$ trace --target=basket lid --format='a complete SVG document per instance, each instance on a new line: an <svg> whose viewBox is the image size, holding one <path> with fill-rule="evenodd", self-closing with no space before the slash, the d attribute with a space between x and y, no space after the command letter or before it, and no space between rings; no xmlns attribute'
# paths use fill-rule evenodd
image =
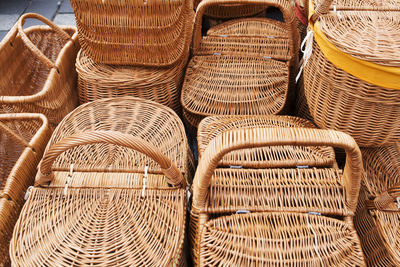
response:
<svg viewBox="0 0 400 267"><path fill-rule="evenodd" d="M219 165L227 166L231 165L240 166L251 166L255 167L259 166L268 167L285 167L308 166L333 166L335 159L334 151L332 147L318 147L296 146L280 146L276 147L268 147L252 149L245 149L232 152L225 156ZM211 116L206 118L200 123L198 133L198 145L199 157L201 157L202 153L206 148L211 140L220 133L231 129L240 128L273 127L296 127L317 128L310 122L301 118L286 116L228 116Z"/></svg>
<svg viewBox="0 0 400 267"><path fill-rule="evenodd" d="M206 266L216 262L222 265L233 265L242 266L246 265L265 266L297 265L300 261L303 265L312 266L318 265L325 266L343 266L348 265L363 266L363 256L356 232L348 223L337 219L321 216L297 213L279 213L270 212L266 213L241 214L226 216L211 220L205 224L204 230L202 231L200 261Z"/></svg>
<svg viewBox="0 0 400 267"><path fill-rule="evenodd" d="M171 161L188 180L188 166L191 155L188 146L184 127L178 116L169 108L152 101L131 97L119 97L99 100L82 105L66 116L55 130L46 149L45 156L53 145L68 137L78 134L84 134L90 132L111 131L136 137L155 147ZM133 149L105 142L80 145L69 149L57 156L52 166L52 171L69 172L72 164L74 172L120 173L144 173L144 168L148 166L149 173L162 173L159 165L155 160Z"/></svg>
<svg viewBox="0 0 400 267"><path fill-rule="evenodd" d="M342 11L339 13L332 11L319 17L319 27L329 42L336 46L340 51L359 59L377 64L394 67L400 67L400 12L368 11Z"/></svg>
<svg viewBox="0 0 400 267"><path fill-rule="evenodd" d="M288 88L289 74L289 66L284 62L259 57L226 55L210 55L208 56L197 56L193 57L188 66L182 90L181 103L186 110L192 113L205 116L214 115L266 115L275 114L282 110L286 100Z"/></svg>
<svg viewBox="0 0 400 267"><path fill-rule="evenodd" d="M332 4L331 4L330 8L332 11L335 6L337 10L373 10L400 11L400 0L359 0L356 1L352 0L332 0ZM325 0L314 0L315 5L320 5L323 3L327 1ZM309 0L304 0L307 1Z"/></svg>

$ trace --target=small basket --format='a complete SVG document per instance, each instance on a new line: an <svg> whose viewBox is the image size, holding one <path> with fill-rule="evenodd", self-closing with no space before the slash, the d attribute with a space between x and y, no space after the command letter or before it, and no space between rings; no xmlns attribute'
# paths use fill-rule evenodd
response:
<svg viewBox="0 0 400 267"><path fill-rule="evenodd" d="M309 33L314 36L312 46L312 52L305 65L304 74L305 96L315 123L318 127L340 130L352 135L360 146L367 147L376 147L391 144L400 139L400 38L400 12L376 11L352 11L343 10L329 11L330 1L327 1L317 7L315 13L311 7L311 26L314 31ZM308 45L311 49L310 39Z"/></svg>
<svg viewBox="0 0 400 267"><path fill-rule="evenodd" d="M37 166L41 158L47 142L50 137L50 131L46 117L41 114L33 114L23 113L13 114L0 114L0 168L1 172L0 183L0 240L2 240L0 248L0 266L8 266L9 262L9 244L14 226L16 222L24 201L24 194L28 187L33 184Z"/></svg>
<svg viewBox="0 0 400 267"><path fill-rule="evenodd" d="M253 149L244 149L227 154L219 163L219 166L227 167L232 166L246 168L297 167L331 167L336 164L334 150L330 147L289 146L281 147L275 147L264 147ZM288 116L278 116L274 115L266 116L253 116L237 115L235 116L225 115L219 116L210 116L202 120L199 126L197 139L198 141L198 149L199 159L201 160L202 155L209 143L217 136L223 132L234 129L243 128L251 129L252 128L268 127L272 128L277 127L295 128L293 127L315 128L315 125L310 122L300 118Z"/></svg>
<svg viewBox="0 0 400 267"><path fill-rule="evenodd" d="M171 67L163 68L131 66L108 65L95 62L91 59L81 50L78 55L76 65L78 76L78 83L79 99L81 104L99 99L111 97L130 96L138 97L154 101L169 107L179 114L181 111L179 97L184 75L184 68L186 67L187 57L181 63Z"/></svg>
<svg viewBox="0 0 400 267"><path fill-rule="evenodd" d="M243 128L224 131L213 139L202 153L193 183L193 199L191 215L191 230L192 250L196 265L250 266L364 266L362 251L352 221L357 202L362 170L361 153L356 143L350 136L336 131L307 128L261 128ZM347 153L347 163L343 172L336 167L308 168L283 168L279 167L265 168L228 168L219 166L222 159L234 151L240 152L245 149L254 149L276 145L289 154L293 146L331 146L343 148ZM285 156L278 156L277 161L285 162Z"/></svg>
<svg viewBox="0 0 400 267"><path fill-rule="evenodd" d="M294 20L294 15L289 2L254 0L239 1L227 0L220 1L214 0L203 0L197 9L193 41L193 56L188 65L182 89L181 102L186 123L193 129L197 128L199 121L206 116L215 115L267 115L284 113L290 89L293 85L293 73L297 67L299 39ZM202 38L201 31L203 15L207 7L233 3L240 4L256 4L264 6L276 6L280 7L286 22L282 22L266 18L250 18L233 20L214 27L209 30L206 36Z"/></svg>
<svg viewBox="0 0 400 267"><path fill-rule="evenodd" d="M103 266L176 266L184 261L183 246L185 233L186 211L186 186L191 180L192 160L183 125L178 116L170 109L154 102L132 97L98 100L78 107L63 120L53 134L41 162L35 184L24 207L14 232L10 250L12 264L16 266L34 266L41 265L56 266L89 265L93 263Z"/></svg>
<svg viewBox="0 0 400 267"><path fill-rule="evenodd" d="M163 1L153 0L136 1L114 0L99 1L95 0L71 0L71 4L74 11L82 50L96 62L106 64L123 65L168 66L182 60L188 53L192 35L193 15L193 2L189 0Z"/></svg>
<svg viewBox="0 0 400 267"><path fill-rule="evenodd" d="M365 174L363 178L363 184L355 218L354 217L355 226L359 235L366 260L368 266L400 266L400 255L399 251L400 245L400 231L398 227L400 219L399 199L400 169L400 141L394 145L386 147L363 149L362 151L365 169Z"/></svg>
<svg viewBox="0 0 400 267"><path fill-rule="evenodd" d="M49 119L50 128L54 129L64 116L75 108L78 103L76 88L76 81L77 77L74 65L79 46L76 28L71 26L58 26L44 17L33 13L27 13L22 16L0 44L0 65L8 67L0 67L0 112L5 113L23 112L42 113ZM51 27L36 26L23 30L22 26L28 18L38 19Z"/></svg>

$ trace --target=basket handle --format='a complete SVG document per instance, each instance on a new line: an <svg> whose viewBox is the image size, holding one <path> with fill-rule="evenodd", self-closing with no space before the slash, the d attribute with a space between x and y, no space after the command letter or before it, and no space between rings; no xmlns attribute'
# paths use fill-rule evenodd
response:
<svg viewBox="0 0 400 267"><path fill-rule="evenodd" d="M391 211L398 211L400 210L399 203L397 206L395 203L400 196L400 183L397 183L392 187L378 196L373 199L369 199L365 200L365 203L368 210L372 210Z"/></svg>
<svg viewBox="0 0 400 267"><path fill-rule="evenodd" d="M346 189L346 203L351 210L355 210L357 204L361 178L363 173L362 160L360 149L352 137L344 133L332 130L326 130L307 128L256 128L248 129L244 128L227 131L220 134L211 141L203 153L196 172L193 184L193 202L192 207L196 212L200 212L205 209L210 182L216 168L221 159L227 154L235 150L268 146L281 146L286 145L309 146L332 146L345 149L347 157L343 175L344 183Z"/></svg>
<svg viewBox="0 0 400 267"><path fill-rule="evenodd" d="M56 158L62 153L77 146L98 143L112 144L134 149L141 153L142 153L151 158L159 164L162 172L166 177L168 183L174 186L179 186L186 187L186 182L181 172L177 168L175 164L156 147L148 142L138 137L114 131L88 131L90 132L81 133L69 136L56 143L49 147L42 160L39 167L39 175L35 184L41 186L42 186L49 182L54 178L54 174L52 172L52 165Z"/></svg>
<svg viewBox="0 0 400 267"><path fill-rule="evenodd" d="M199 4L196 12L192 46L193 52L196 52L200 46L201 38L202 38L201 33L202 24L203 16L207 8L214 5L227 4L227 5L240 4L252 4L274 6L280 9L283 15L286 25L288 25L288 29L291 36L290 41L290 47L293 53L297 53L296 45L299 39L294 12L292 6L290 6L290 1L284 1L284 3L287 3L287 6L281 5L280 1L274 0L202 0Z"/></svg>
<svg viewBox="0 0 400 267"><path fill-rule="evenodd" d="M32 42L25 33L23 29L23 25L24 25L27 18L37 19L48 25L53 30L58 34L65 40L72 40L70 35L65 31L58 26L53 22L46 18L38 14L34 13L26 13L20 17L17 23L18 33L20 34L21 38L25 44L38 59L43 63L50 68L56 68L56 64L46 56L42 52L37 46L32 43Z"/></svg>
<svg viewBox="0 0 400 267"><path fill-rule="evenodd" d="M320 16L325 14L329 12L329 9L332 3L332 0L323 0L320 5L315 8L315 12L312 15L310 19L311 19L312 23L316 23L315 22ZM307 4L307 13L309 9L309 4ZM305 0L308 1L310 0Z"/></svg>

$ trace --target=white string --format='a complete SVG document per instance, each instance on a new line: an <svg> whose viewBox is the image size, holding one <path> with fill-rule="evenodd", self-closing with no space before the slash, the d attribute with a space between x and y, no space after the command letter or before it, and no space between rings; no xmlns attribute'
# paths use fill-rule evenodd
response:
<svg viewBox="0 0 400 267"><path fill-rule="evenodd" d="M308 32L305 38L301 44L301 50L303 53L303 61L299 71L296 77L296 83L297 83L300 77L303 70L303 69L307 63L309 58L311 58L313 41L314 31L312 30Z"/></svg>
<svg viewBox="0 0 400 267"><path fill-rule="evenodd" d="M309 222L309 218L308 217L310 216L306 216L308 227L309 227L311 231L314 236L314 250L316 254L323 265L323 261L318 251L318 242L316 233L313 228Z"/></svg>
<svg viewBox="0 0 400 267"><path fill-rule="evenodd" d="M70 171L68 175L67 174L67 178L64 189L64 195L67 195L67 190L72 178L74 164L71 164L70 169Z"/></svg>
<svg viewBox="0 0 400 267"><path fill-rule="evenodd" d="M145 194L145 190L147 185L147 181L148 171L148 167L146 164L145 168L145 172L143 177L143 181L142 196L141 194L142 198L144 198Z"/></svg>
<svg viewBox="0 0 400 267"><path fill-rule="evenodd" d="M337 11L336 5L333 5L333 10L337 15L339 18L339 19L343 19L342 18L340 11Z"/></svg>

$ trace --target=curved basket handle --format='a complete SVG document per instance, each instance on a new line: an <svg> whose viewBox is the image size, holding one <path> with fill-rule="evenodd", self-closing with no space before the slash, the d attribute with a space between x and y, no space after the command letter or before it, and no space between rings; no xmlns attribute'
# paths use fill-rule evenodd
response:
<svg viewBox="0 0 400 267"><path fill-rule="evenodd" d="M228 5L241 4L243 5L248 4L265 5L272 6L276 7L280 9L283 15L286 25L288 25L288 29L291 36L289 42L292 53L297 54L298 47L296 50L296 45L299 40L299 34L297 30L296 22L294 13L293 8L290 4L290 1L283 1L286 5L279 3L282 1L274 0L202 0L199 4L196 11L194 30L193 37L193 43L192 48L195 53L200 46L201 38L201 32L203 16L207 8L214 5L219 5L224 4Z"/></svg>
<svg viewBox="0 0 400 267"><path fill-rule="evenodd" d="M52 68L56 68L56 66L54 62L44 55L41 50L37 48L37 46L32 43L32 42L25 33L23 29L23 25L24 25L26 19L29 18L37 19L48 25L52 29L58 34L65 40L72 40L70 35L54 23L46 18L38 14L34 13L27 13L23 15L22 15L18 21L17 23L18 33L20 34L21 38L25 44L38 59L47 66L51 69Z"/></svg>
<svg viewBox="0 0 400 267"><path fill-rule="evenodd" d="M62 153L77 146L98 143L112 144L134 149L142 153L151 158L159 164L162 172L166 177L168 183L174 186L180 185L185 188L186 182L182 174L167 156L166 156L155 146L135 136L114 131L88 131L90 132L81 133L69 136L63 139L57 143L49 147L42 160L39 167L39 174L38 179L35 184L41 186L42 186L49 182L54 178L54 174L52 172L52 165L56 158Z"/></svg>
<svg viewBox="0 0 400 267"><path fill-rule="evenodd" d="M224 155L235 150L268 146L281 146L286 145L309 146L332 146L345 149L347 157L343 175L344 183L346 190L346 203L350 209L354 211L357 205L361 179L363 171L361 153L358 146L352 137L344 133L331 130L326 130L307 128L256 128L248 129L244 128L227 131L220 134L211 141L204 152L197 169L193 184L193 201L192 208L197 212L204 210L206 204L209 186L211 179L218 164Z"/></svg>
<svg viewBox="0 0 400 267"><path fill-rule="evenodd" d="M385 192L381 194L373 199L372 200L368 199L365 202L367 209L370 210L393 211L399 211L400 209L395 203L396 202L398 197L400 197L400 183L397 183L392 187Z"/></svg>
<svg viewBox="0 0 400 267"><path fill-rule="evenodd" d="M330 7L332 3L332 0L323 0L320 5L315 8L315 11L312 15L310 19L311 19L312 23L316 23L315 22L320 16L329 12ZM309 9L309 3L307 6L307 12ZM308 0L307 0L305 1L310 1Z"/></svg>

